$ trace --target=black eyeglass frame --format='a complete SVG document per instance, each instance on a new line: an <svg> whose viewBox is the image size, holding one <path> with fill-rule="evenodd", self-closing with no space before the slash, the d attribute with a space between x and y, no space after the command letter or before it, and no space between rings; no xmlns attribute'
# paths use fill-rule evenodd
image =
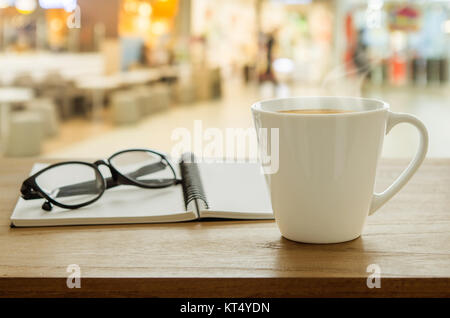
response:
<svg viewBox="0 0 450 318"><path fill-rule="evenodd" d="M101 198L106 190L121 185L134 185L142 188L155 189L164 188L179 184L181 180L177 179L175 170L165 155L156 151L148 149L134 148L120 151L115 153L105 160L98 160L93 163L78 161L67 161L53 164L41 170L24 180L21 187L21 197L26 200L43 199L47 200L41 207L48 212L52 209L52 204L65 209L77 209L92 204ZM92 168L95 172L96 176L96 180L102 180L102 187L98 196L93 199L83 203L71 205L64 204L55 200L44 191L41 188L36 182L36 178L45 172L56 167L71 164L78 164L85 165ZM111 162L112 158L127 152L149 152L161 157L161 161L151 165L155 165L155 171L160 170L156 165L164 165L163 170L168 166L173 175L173 179L165 179L160 182L153 180L155 184L148 184L134 180L118 171ZM111 174L111 178L105 178L101 173L99 168L102 164L109 168Z"/></svg>

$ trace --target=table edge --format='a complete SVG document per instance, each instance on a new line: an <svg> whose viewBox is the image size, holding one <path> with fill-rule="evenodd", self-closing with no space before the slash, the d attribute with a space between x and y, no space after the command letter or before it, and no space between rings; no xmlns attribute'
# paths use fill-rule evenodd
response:
<svg viewBox="0 0 450 318"><path fill-rule="evenodd" d="M367 288L366 278L308 278L294 278L290 277L276 278L136 278L82 278L80 288L67 288L67 278L34 278L0 277L0 297L4 298L19 297L29 298L36 297L42 298L53 297L85 297L89 298L146 297L171 298L187 297L192 298L263 298L334 297L342 298L353 297L371 298L376 297L424 297L428 298L445 297L450 297L450 277L440 278L419 278L415 277L407 278L382 278L380 288Z"/></svg>

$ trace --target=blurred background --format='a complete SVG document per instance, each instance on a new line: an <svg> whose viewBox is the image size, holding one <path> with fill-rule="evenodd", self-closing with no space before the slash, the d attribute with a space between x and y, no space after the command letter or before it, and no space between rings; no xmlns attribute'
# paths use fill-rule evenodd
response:
<svg viewBox="0 0 450 318"><path fill-rule="evenodd" d="M194 120L201 120L202 129L213 127L221 129L253 127L249 106L257 100L275 97L319 95L346 95L378 98L389 102L393 111L413 113L424 121L430 132L430 157L450 157L450 85L449 81L450 35L450 1L311 0L0 0L0 110L1 156L12 157L37 156L49 158L104 158L118 150L134 147L146 147L170 153L176 141L172 138L174 129L182 127L194 132ZM418 139L413 128L403 125L394 129L386 139L383 153L384 157L411 157L416 148Z"/></svg>

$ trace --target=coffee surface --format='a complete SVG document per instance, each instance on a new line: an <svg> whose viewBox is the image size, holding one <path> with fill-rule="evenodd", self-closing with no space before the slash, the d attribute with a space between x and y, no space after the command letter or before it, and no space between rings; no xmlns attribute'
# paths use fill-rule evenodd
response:
<svg viewBox="0 0 450 318"><path fill-rule="evenodd" d="M331 109L295 109L293 110L288 110L278 111L279 113L288 114L332 114L347 113L356 112L352 110Z"/></svg>

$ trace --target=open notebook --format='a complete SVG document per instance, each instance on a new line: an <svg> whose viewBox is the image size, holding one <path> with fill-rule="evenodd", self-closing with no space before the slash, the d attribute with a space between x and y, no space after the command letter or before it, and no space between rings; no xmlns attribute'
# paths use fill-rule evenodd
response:
<svg viewBox="0 0 450 318"><path fill-rule="evenodd" d="M273 219L269 193L259 165L255 163L189 163L181 161L177 167L183 181L182 184L162 189L144 189L132 186L121 186L107 190L99 200L92 204L75 210L62 209L56 206L49 212L41 208L43 200L28 200L19 199L11 217L11 225L17 227L110 224L156 223L190 221L206 218L250 219ZM35 164L30 174L32 174L45 167L47 164Z"/></svg>

